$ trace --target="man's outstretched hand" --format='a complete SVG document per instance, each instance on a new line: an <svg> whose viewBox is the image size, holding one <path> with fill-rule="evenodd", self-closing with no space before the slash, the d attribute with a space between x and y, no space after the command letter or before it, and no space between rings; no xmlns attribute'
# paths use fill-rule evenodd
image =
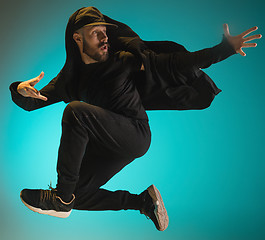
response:
<svg viewBox="0 0 265 240"><path fill-rule="evenodd" d="M251 28L236 36L231 36L229 32L229 29L228 24L223 24L224 32L224 33L226 37L230 43L234 48L236 52L243 56L246 56L245 52L241 49L243 48L250 47L255 47L258 45L255 43L245 43L252 40L261 38L263 36L260 34L258 34L244 38L245 36L258 29L256 26Z"/></svg>
<svg viewBox="0 0 265 240"><path fill-rule="evenodd" d="M47 101L47 99L44 95L43 97L38 90L33 87L43 78L44 74L44 72L41 72L40 75L30 80L22 82L18 85L17 90L22 96L26 97L30 97L40 99L46 101Z"/></svg>

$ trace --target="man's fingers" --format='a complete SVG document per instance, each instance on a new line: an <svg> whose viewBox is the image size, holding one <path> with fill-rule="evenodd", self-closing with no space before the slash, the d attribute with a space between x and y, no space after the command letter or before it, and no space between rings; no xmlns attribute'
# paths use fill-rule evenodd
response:
<svg viewBox="0 0 265 240"><path fill-rule="evenodd" d="M240 34L243 38L244 37L250 33L257 30L259 28L256 26L254 27L253 27L247 30Z"/></svg>
<svg viewBox="0 0 265 240"><path fill-rule="evenodd" d="M43 78L44 74L43 70L38 77Z"/></svg>
<svg viewBox="0 0 265 240"><path fill-rule="evenodd" d="M229 36L230 34L228 24L223 24L223 27L225 36Z"/></svg>
<svg viewBox="0 0 265 240"><path fill-rule="evenodd" d="M39 99L46 101L48 100L47 97L44 96L39 93L38 96Z"/></svg>
<svg viewBox="0 0 265 240"><path fill-rule="evenodd" d="M246 55L240 47L239 53L240 55L245 56L246 56Z"/></svg>
<svg viewBox="0 0 265 240"><path fill-rule="evenodd" d="M246 48L247 47L255 47L258 45L255 43L244 43L242 47Z"/></svg>
<svg viewBox="0 0 265 240"><path fill-rule="evenodd" d="M28 88L24 89L27 91L29 97L40 99L46 101L47 101L47 98L44 96L40 94L40 92L33 88L26 87Z"/></svg>
<svg viewBox="0 0 265 240"><path fill-rule="evenodd" d="M27 87L26 89L25 87L25 91L26 91L28 96L30 97L34 97L34 99L37 95L38 93L37 89L36 91L31 88Z"/></svg>
<svg viewBox="0 0 265 240"><path fill-rule="evenodd" d="M36 77L30 80L30 84L31 86L35 86L43 77L44 76L44 72L42 71L39 76Z"/></svg>
<svg viewBox="0 0 265 240"><path fill-rule="evenodd" d="M250 41L255 39L259 39L263 36L261 34L257 34L257 35L250 36L244 39L244 42Z"/></svg>
<svg viewBox="0 0 265 240"><path fill-rule="evenodd" d="M39 76L38 76L35 78L41 80L43 78L44 74L44 72L42 71Z"/></svg>
<svg viewBox="0 0 265 240"><path fill-rule="evenodd" d="M38 92L38 90L30 86L26 86L28 87L25 87L25 90L30 92L34 92L36 95Z"/></svg>

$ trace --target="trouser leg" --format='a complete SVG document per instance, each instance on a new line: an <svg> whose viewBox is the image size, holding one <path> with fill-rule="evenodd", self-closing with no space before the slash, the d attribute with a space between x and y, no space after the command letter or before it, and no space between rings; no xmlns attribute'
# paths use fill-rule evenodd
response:
<svg viewBox="0 0 265 240"><path fill-rule="evenodd" d="M69 104L65 109L62 122L62 134L59 152L57 168L58 174L58 185L57 183L58 194L69 196L75 191L77 195L76 203L81 202L77 198L87 199L92 197L92 193L95 195L99 188L124 167L136 158L142 156L147 150L150 144L150 130L147 121L143 121L133 120L95 106L85 103L76 101ZM100 191L99 192L100 199L108 198L108 191ZM115 193L109 192L110 199L117 195L113 201L119 202L121 198ZM100 206L95 207L91 198L91 208L105 208ZM101 205L104 206L106 201L103 200ZM130 196L126 193L123 193L124 196ZM79 179L81 176L85 176L85 178ZM80 184L76 184L80 181Z"/></svg>
<svg viewBox="0 0 265 240"><path fill-rule="evenodd" d="M127 158L114 153L103 149L99 146L89 144L80 169L80 176L75 191L76 200L74 208L81 210L106 210L137 209L141 209L142 201L138 195L125 191L117 190L119 191L111 191L101 188L104 184L108 182L112 177L127 165L133 161L133 158Z"/></svg>
<svg viewBox="0 0 265 240"><path fill-rule="evenodd" d="M79 178L79 171L89 138L87 131L78 119L70 104L65 108L62 120L62 134L59 149L58 155L57 170L58 175L57 186L58 193L65 199L69 199L73 192L75 188L77 182Z"/></svg>

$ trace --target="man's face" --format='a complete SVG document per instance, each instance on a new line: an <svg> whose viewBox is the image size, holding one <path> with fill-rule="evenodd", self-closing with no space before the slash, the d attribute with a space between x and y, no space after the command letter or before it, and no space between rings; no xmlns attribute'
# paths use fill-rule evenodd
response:
<svg viewBox="0 0 265 240"><path fill-rule="evenodd" d="M81 33L83 37L83 53L84 53L93 59L99 62L101 62L107 60L109 54L108 53L109 44L108 43L108 38L106 32L106 26L102 25L99 25L95 26L85 26L83 29L82 33Z"/></svg>

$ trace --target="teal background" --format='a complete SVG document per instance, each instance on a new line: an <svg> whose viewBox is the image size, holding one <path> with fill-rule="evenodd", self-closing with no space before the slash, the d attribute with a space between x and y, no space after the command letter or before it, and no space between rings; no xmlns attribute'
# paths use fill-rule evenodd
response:
<svg viewBox="0 0 265 240"><path fill-rule="evenodd" d="M18 107L12 102L8 86L15 81L23 81L36 77L43 70L46 76L35 87L39 89L47 84L59 72L65 61L64 33L69 16L82 6L95 6L106 15L130 25L144 40L172 40L184 45L188 50L193 51L216 45L221 41L223 31L222 24L229 23L231 35L236 35L253 26L259 26L258 33L264 34L265 21L264 12L264 1L258 0L246 1L228 0L218 1L200 0L172 1L137 0L129 2L119 0L109 1L100 0L96 1L9 0L1 1L0 14L1 43L0 88L1 101L0 136L0 187L1 191L0 204L0 240L93 239L129 239L230 240L258 240L265 239L265 157L264 150L265 126L265 99L264 58L265 50L264 37L257 41L257 48L245 49L246 57L236 55L205 70L223 91L216 98L210 108L199 111L158 111L148 112L153 136L151 147L145 156L136 160L113 178L105 187L111 190L125 189L138 194L151 184L155 184L161 192L167 208L170 220L169 228L164 232L158 232L151 221L135 211L115 211L97 212L73 211L68 219L59 219L34 213L27 209L20 200L19 193L24 188L46 188L50 181L56 186L56 162L61 130L61 117L66 104L60 103L31 112L26 112Z"/></svg>

